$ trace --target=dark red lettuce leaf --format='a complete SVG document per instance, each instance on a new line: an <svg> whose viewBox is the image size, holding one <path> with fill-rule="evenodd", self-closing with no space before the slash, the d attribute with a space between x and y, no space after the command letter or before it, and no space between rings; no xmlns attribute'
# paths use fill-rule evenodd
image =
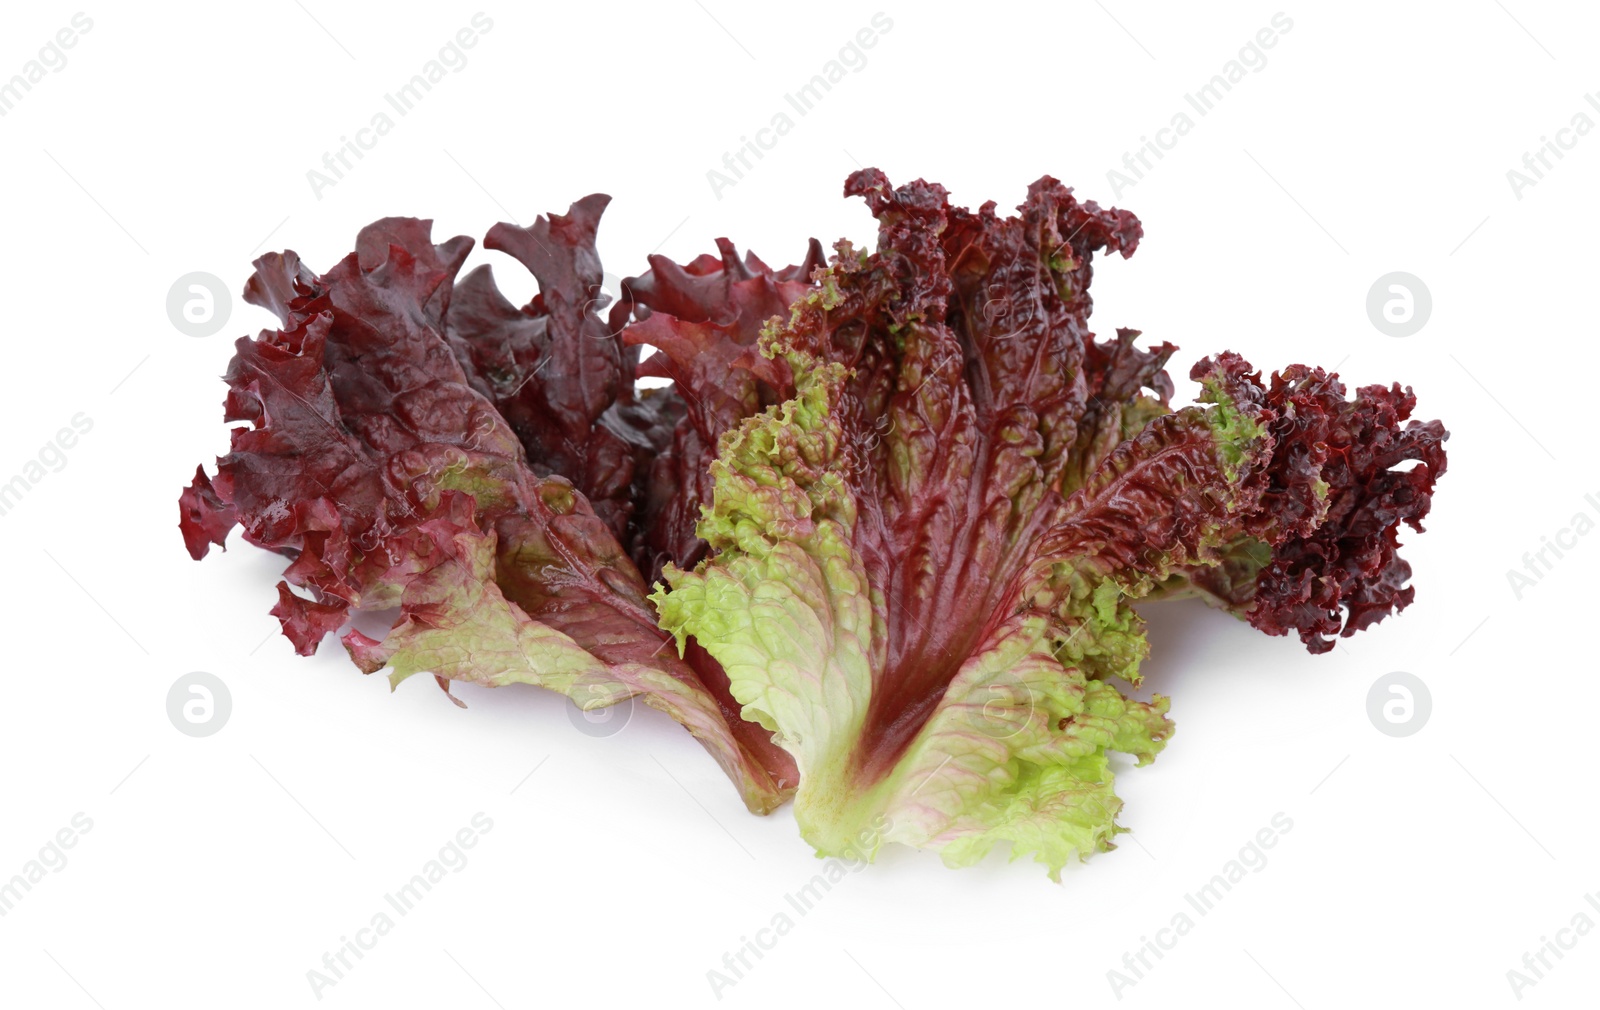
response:
<svg viewBox="0 0 1600 1010"><path fill-rule="evenodd" d="M823 257L815 241L802 264L775 272L751 253L741 260L725 238L718 243L722 258L702 256L684 268L656 255L645 275L626 279L607 324L599 316L606 303L594 235L606 199L594 196L574 204L567 216L540 217L530 229L497 224L485 244L515 256L538 280L540 295L518 310L496 288L489 266L479 267L457 286L447 319L447 334L474 387L493 398L518 433L535 472L560 473L588 498L652 585L666 562L691 564L704 554L704 544L694 533L718 436L741 417L780 398L780 391L731 363L748 359L764 320L780 313L809 286L806 279ZM553 554L536 533L519 537L515 563L501 566L500 584L510 598L549 624L571 633L590 608L575 601L598 597L604 613L606 593L568 581L530 580L523 573L547 572ZM764 730L742 720L719 664L703 650L690 648L683 659L715 699L738 739L784 782L793 783L793 763ZM635 375L675 379L665 388L636 389ZM640 365L641 346L649 342L664 350ZM682 314L649 318L654 308Z"/></svg>
<svg viewBox="0 0 1600 1010"><path fill-rule="evenodd" d="M1166 341L1147 350L1135 346L1140 331L1119 327L1114 341L1087 341L1083 365L1088 396L1077 426L1077 436L1061 489L1067 494L1082 486L1117 445L1137 434L1151 418L1170 410L1169 401L1174 389L1164 366L1178 347ZM1147 389L1155 394L1154 398L1142 392Z"/></svg>
<svg viewBox="0 0 1600 1010"><path fill-rule="evenodd" d="M1264 396L1275 446L1268 472L1270 481L1259 512L1245 521L1230 565L1192 575L1203 594L1247 617L1253 626L1275 636L1295 631L1313 654L1332 650L1335 636L1347 637L1412 604L1411 568L1397 553L1401 523L1421 533L1437 479L1446 471L1445 430L1441 422L1409 420L1417 400L1409 387L1372 385L1359 388L1352 400L1335 374L1296 364L1274 374ZM1195 377L1211 367L1261 381L1237 355L1226 354L1195 366ZM1415 461L1407 470L1394 468Z"/></svg>
<svg viewBox="0 0 1600 1010"><path fill-rule="evenodd" d="M342 626L351 609L401 608L400 619L381 643L351 630L345 644L367 673L395 661L398 679L424 661L441 676L495 684L522 679L565 691L584 704L611 703L636 695L686 724L734 778L752 809L771 810L794 787L793 765L758 726L746 723L666 644L641 577L608 523L567 477L532 470L522 441L462 366L445 335L454 278L472 243L464 237L434 246L426 221L386 218L361 231L353 253L319 278L290 253L262 257L245 297L278 313L284 328L239 340L227 374L226 419L241 421L212 481L201 471L180 499L180 528L197 559L237 521L248 541L291 558L274 612L299 652L311 653L325 634ZM536 305L562 306L553 314L588 320L575 289L588 274L554 272ZM549 358L596 349L602 366L615 361L604 342L558 326ZM577 437L595 412L597 383L571 404L552 396L539 401L572 408L559 419ZM632 481L622 480L623 507ZM611 446L602 434L589 445Z"/></svg>
<svg viewBox="0 0 1600 1010"><path fill-rule="evenodd" d="M619 331L601 317L610 297L602 289L604 275L595 244L599 221L610 197L596 194L574 203L566 215L539 216L530 228L502 223L489 230L485 246L512 255L538 279L539 293L528 305L517 309L497 290L490 266L477 267L455 287L445 332L474 388L490 398L525 447L529 467L538 475L562 474L581 491L619 539L627 540L634 507L636 466L664 450L680 410L670 393L639 397L634 390L639 350L622 342Z"/></svg>
<svg viewBox="0 0 1600 1010"><path fill-rule="evenodd" d="M767 320L783 315L812 286L811 274L825 262L820 244L812 239L802 262L776 271L750 252L741 259L731 241L718 239L718 256L703 255L682 266L661 255L650 256L650 270L622 282L623 296L610 317L631 350L649 344L660 351L642 361L639 375L673 380L673 385L658 395L681 406L669 440L659 445L636 487L636 500L643 511L632 544L634 557L650 584L658 582L665 563L691 568L705 556L706 545L695 533L702 503L709 502L712 484L709 471L720 437L743 418L783 400L793 391L787 377L754 351L756 342Z"/></svg>
<svg viewBox="0 0 1600 1010"><path fill-rule="evenodd" d="M225 546L226 536L237 523L237 510L219 496L205 472L203 466L198 466L191 484L180 493L180 527L188 552L197 560L206 556L211 545Z"/></svg>

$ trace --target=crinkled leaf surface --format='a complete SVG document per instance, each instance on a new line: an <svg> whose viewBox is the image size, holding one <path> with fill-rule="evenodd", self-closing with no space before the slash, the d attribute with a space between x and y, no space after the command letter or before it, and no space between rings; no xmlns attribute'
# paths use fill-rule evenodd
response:
<svg viewBox="0 0 1600 1010"><path fill-rule="evenodd" d="M1396 553L1401 523L1419 531L1445 463L1441 424L1409 420L1416 398L1400 385L1346 391L1335 375L1294 364L1267 379L1232 352L1197 363L1198 405L1173 409L1169 342L1140 347L1135 329L1101 340L1089 328L1095 255L1135 252L1143 231L1133 214L1080 201L1054 178L1039 179L1013 217L950 205L943 187L920 181L896 189L875 169L847 180L879 222L874 252L840 241L826 264L815 241L798 264L779 270L719 239L717 252L681 265L654 255L608 313L595 237L608 197L592 196L530 226L496 225L486 241L534 274L540 294L520 308L501 295L487 266L455 281L471 240L432 244L427 221L384 219L362 230L353 254L319 277L290 252L261 258L245 297L277 313L283 328L239 343L227 376L232 449L180 495L180 529L195 558L240 525L247 540L290 558L274 612L301 653L346 625L350 610L398 607L401 616L381 640L348 630L343 641L360 669L490 684L537 683L590 708L637 696L687 726L726 769L751 809L766 812L793 793L802 834L824 855L891 841L939 851L950 865L972 864L1000 845L1058 872L1069 861L1113 846L1119 825L1111 751L1148 764L1172 736L1168 698L1135 694L1148 645L1136 602L1194 593L1275 635L1295 630L1313 653L1411 603L1410 568ZM638 375L671 379L666 388L638 390Z"/></svg>
<svg viewBox="0 0 1600 1010"><path fill-rule="evenodd" d="M181 529L196 558L238 522L248 541L291 557L274 611L299 652L310 654L325 634L344 625L349 610L400 607L401 617L381 642L350 630L344 642L363 671L389 667L393 682L417 672L491 685L522 681L562 691L587 708L637 697L684 723L722 763L753 810L770 811L795 785L792 763L759 727L742 721L725 689L668 648L640 576L611 525L629 509L602 516L565 475L535 473L526 444L492 402L483 372L464 372L472 348L446 339L454 275L471 246L469 238L433 245L427 221L388 218L361 231L355 252L319 278L290 253L262 258L245 297L278 312L285 328L238 341L228 375L227 418L242 421L212 480L201 471L180 501ZM547 339L527 345L554 361L597 348L598 364L563 363L578 389L533 400L565 428L537 446L548 462L580 447L591 462L618 445L599 423L622 344L590 339L581 300L599 266L575 254L543 268L541 304L558 306L563 323L508 315L497 332L511 346L527 329L544 329ZM552 227L544 218L529 231L565 248L590 242L601 201L590 197ZM492 303L480 280L473 289L478 338L489 332L483 305ZM501 231L503 244L529 256L526 246ZM629 453L618 452L618 467L631 465Z"/></svg>
<svg viewBox="0 0 1600 1010"><path fill-rule="evenodd" d="M1164 363L1175 348L1137 349L1130 329L1103 343L1088 330L1090 265L1096 251L1133 252L1141 233L1133 215L1080 202L1049 177L1035 184L1015 218L951 207L941 186L919 182L893 189L878 171L852 175L846 192L865 197L880 225L877 250L868 255L841 241L827 273L759 341L769 376L793 377L794 396L751 415L721 436L711 505L697 529L712 553L692 569L670 565L656 599L665 626L697 641L725 665L735 699L795 757L801 776L795 815L819 853L846 852L871 824L889 824L877 838L939 850L951 864L972 863L1001 842L1046 864L1054 876L1069 859L1108 847L1119 828L1108 751L1150 760L1172 735L1165 698L1140 700L1115 687L1112 676L1135 686L1147 643L1131 602L1230 560L1247 531L1310 532L1326 515L1296 515L1283 502L1283 408L1257 377L1228 357L1198 368L1203 405L1171 411Z"/></svg>

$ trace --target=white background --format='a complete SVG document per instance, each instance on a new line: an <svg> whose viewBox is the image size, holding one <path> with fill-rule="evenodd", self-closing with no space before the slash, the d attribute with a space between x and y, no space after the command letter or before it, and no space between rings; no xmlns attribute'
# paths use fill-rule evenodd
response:
<svg viewBox="0 0 1600 1010"><path fill-rule="evenodd" d="M1517 599L1505 574L1600 498L1594 413L1597 131L1517 199L1505 174L1599 94L1596 11L1546 1L1291 6L1292 30L1144 179L1114 196L1107 174L1281 10L1275 5L983 4L934 9L834 3L738 6L726 0L485 6L494 28L345 178L316 198L306 176L469 21L479 6L269 2L84 8L94 27L1 121L5 395L0 400L0 482L12 477L79 411L94 427L1 522L7 687L0 717L0 879L17 872L79 811L94 821L68 857L0 920L0 1004L23 1007L316 1006L307 974L480 810L495 824L453 873L320 1000L341 1007L703 1006L718 1003L706 973L783 910L796 924L719 1002L743 1007L1176 1006L1512 1006L1507 971L1580 912L1600 886L1596 852L1592 534ZM1404 537L1419 593L1412 609L1320 658L1192 603L1151 608L1150 686L1173 696L1178 735L1154 765L1118 777L1131 836L1053 883L1031 862L948 871L933 854L889 850L800 918L783 901L820 869L785 811L751 817L711 759L678 727L644 708L608 739L578 733L560 696L458 687L465 713L419 677L392 694L329 643L315 659L296 658L267 613L282 560L243 545L193 564L176 530L178 488L227 444L219 408L231 340L271 321L236 298L222 334L195 340L169 324L163 301L180 274L207 270L238 291L260 251L292 247L319 271L347 252L360 225L383 215L433 216L439 238L557 209L594 190L614 195L599 241L609 271L636 274L653 248L685 261L725 234L777 264L796 259L807 237L872 239L869 214L838 191L857 162L945 183L959 203L1014 206L1041 173L1141 215L1147 238L1132 260L1101 261L1095 328L1130 325L1183 346L1172 368L1184 398L1190 361L1229 347L1267 368L1302 360L1337 367L1351 383L1405 381L1453 434L1427 535ZM716 198L705 176L881 10L894 22L873 50L745 179ZM1243 881L1119 1001L1106 977L1279 811L1294 821L1262 870ZM232 690L232 719L213 737L181 736L164 712L169 685L194 669L216 673ZM1392 269L1416 273L1432 291L1433 317L1414 337L1385 337L1365 315L1367 288ZM1380 735L1365 715L1368 687L1399 669L1431 687L1432 721L1408 739ZM0 80L20 70L79 8L46 1L0 14ZM1528 1006L1577 1007L1599 984L1600 935L1589 934L1521 999ZM525 300L532 284L501 266L501 284Z"/></svg>

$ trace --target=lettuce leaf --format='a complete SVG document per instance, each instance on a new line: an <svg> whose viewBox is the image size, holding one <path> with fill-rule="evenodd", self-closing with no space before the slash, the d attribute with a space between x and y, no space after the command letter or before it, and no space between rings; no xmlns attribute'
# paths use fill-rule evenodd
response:
<svg viewBox="0 0 1600 1010"><path fill-rule="evenodd" d="M315 276L292 252L262 257L245 297L278 313L284 328L239 340L227 376L226 419L241 422L213 480L201 470L180 499L180 528L196 559L239 524L247 541L291 558L274 612L299 653L312 654L325 634L347 625L350 611L399 608L400 616L381 642L352 629L342 639L360 669L370 673L387 666L394 684L417 672L494 686L521 681L559 690L587 709L637 697L683 723L719 760L752 810L766 812L782 802L794 785L793 765L760 728L742 720L709 656L697 663L678 657L658 625L642 578L616 535L631 513L632 451L612 427L617 402L631 396L632 384L617 377L623 344L593 326L593 221L604 199L588 198L566 216L535 223L527 242L551 249L539 304L525 312L490 298L484 273L468 287L467 315L452 316L453 279L472 244L464 237L433 245L428 221L388 218L362 229L353 252L325 275ZM536 407L561 418L565 434L526 444L490 396L531 415ZM543 356L559 362L551 390L525 380L514 398L503 380ZM615 507L599 510L559 467L575 468L578 479ZM527 252L504 228L500 244ZM490 343L506 352L495 360L481 349Z"/></svg>
<svg viewBox="0 0 1600 1010"><path fill-rule="evenodd" d="M711 504L697 530L712 552L691 569L670 564L654 596L663 624L685 643L691 636L724 665L744 713L794 756L801 777L794 808L803 834L822 854L843 854L877 822L891 825L875 837L939 851L951 865L971 864L1001 842L1058 872L1070 859L1110 847L1119 830L1109 751L1122 751L1147 764L1172 735L1167 698L1137 699L1108 678L1136 686L1147 645L1133 602L1226 561L1247 532L1281 542L1320 527L1326 512L1297 517L1282 501L1275 452L1287 410L1234 355L1201 364L1202 405L1171 411L1164 363L1175 348L1135 349L1133 330L1100 344L1087 327L1093 254L1134 251L1142 231L1133 215L1080 202L1050 177L1033 184L1017 218L950 207L943 187L919 181L894 190L877 170L851 176L845 192L865 198L879 223L878 250L868 255L842 241L818 285L765 331L757 347L770 364L746 369L793 378L794 396L751 415L721 437Z"/></svg>
<svg viewBox="0 0 1600 1010"><path fill-rule="evenodd" d="M1240 525L1224 565L1188 572L1184 587L1245 618L1258 629L1277 636L1295 631L1313 654L1332 650L1335 636L1347 637L1412 604L1411 568L1398 554L1400 524L1422 533L1436 481L1446 470L1445 429L1439 421L1408 420L1417 400L1409 387L1372 385L1360 388L1352 400L1335 374L1298 365L1273 375L1264 397L1273 415L1274 453L1267 466L1271 484L1259 512ZM1251 368L1236 355L1224 354L1195 368L1220 368L1243 376Z"/></svg>
<svg viewBox="0 0 1600 1010"><path fill-rule="evenodd" d="M1295 632L1314 653L1412 603L1409 566L1397 554L1401 524L1420 532L1445 461L1443 425L1413 420L1410 389L1367 385L1350 397L1335 375L1299 364L1264 377L1231 351L1196 363L1197 404L1174 409L1170 343L1141 346L1134 328L1100 340L1089 326L1096 254L1131 256L1144 235L1134 214L1081 201L1048 175L1032 185L1014 217L951 205L943 187L920 180L897 188L872 168L846 180L879 224L874 251L840 240L827 260L814 239L797 265L777 269L728 242L684 265L656 255L609 306L595 237L609 198L595 194L526 227L497 224L485 241L534 275L540 293L520 308L504 297L486 265L456 280L472 240L432 243L430 222L390 217L361 230L353 253L320 276L289 252L262 257L244 296L278 314L282 328L239 341L226 376L232 448L180 494L180 532L196 559L241 526L245 540L289 558L273 612L302 655L336 632L360 670L488 685L532 684L561 692L588 709L637 697L683 724L727 771L750 810L765 814L792 796L801 834L824 856L894 842L938 852L949 865L970 865L1001 846L1058 874L1069 862L1113 847L1121 826L1113 751L1147 765L1173 736L1169 699L1140 693L1140 664L1150 651L1139 606L1194 594L1273 635ZM351 628L352 611L398 613L381 639Z"/></svg>
<svg viewBox="0 0 1600 1010"><path fill-rule="evenodd" d="M754 348L763 326L809 290L812 273L824 263L821 245L813 239L801 263L775 271L751 252L741 259L731 241L719 239L717 256L703 255L681 267L664 256L651 256L648 272L622 281L623 298L612 312L612 322L630 349L651 346L659 352L644 360L638 375L671 380L670 396L682 405L669 438L655 449L648 473L648 490L640 496L643 519L633 545L635 558L650 583L658 582L666 562L691 567L705 556L706 544L695 532L702 504L710 501L712 486L709 468L721 436L743 418L779 401L792 389L785 376L764 370Z"/></svg>

